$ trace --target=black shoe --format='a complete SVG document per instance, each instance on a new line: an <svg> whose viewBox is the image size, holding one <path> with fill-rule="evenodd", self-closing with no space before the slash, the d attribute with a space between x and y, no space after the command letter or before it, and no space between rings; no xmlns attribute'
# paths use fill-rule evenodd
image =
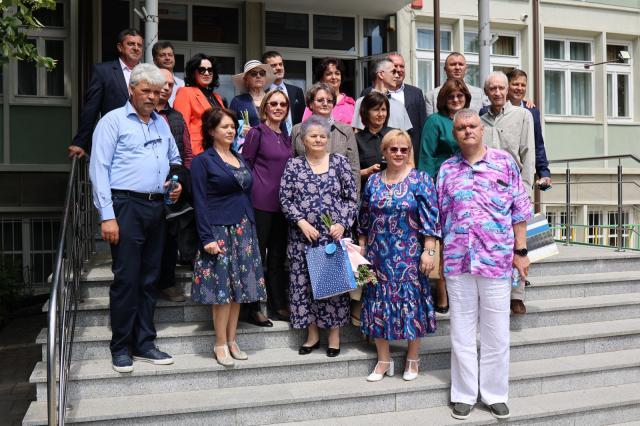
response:
<svg viewBox="0 0 640 426"><path fill-rule="evenodd" d="M127 354L122 354L118 355L112 355L112 367L114 371L121 373L129 373L133 371L133 362L131 357Z"/></svg>
<svg viewBox="0 0 640 426"><path fill-rule="evenodd" d="M447 314L449 311L449 307L448 305L444 307L436 306L435 309L436 312L442 314Z"/></svg>
<svg viewBox="0 0 640 426"><path fill-rule="evenodd" d="M510 414L510 412L508 406L504 403L498 403L490 405L489 404L489 409L491 413L495 418L500 419L504 419L509 418Z"/></svg>
<svg viewBox="0 0 640 426"><path fill-rule="evenodd" d="M247 321L252 324L257 326L264 327L273 327L273 322L269 319L267 318L266 320L262 321L258 320L255 315L255 313L250 313Z"/></svg>
<svg viewBox="0 0 640 426"><path fill-rule="evenodd" d="M527 287L531 286L531 282L529 280L525 280L525 287Z"/></svg>
<svg viewBox="0 0 640 426"><path fill-rule="evenodd" d="M168 354L159 350L156 346L150 349L143 353L137 353L133 355L133 359L137 361L142 361L151 363L155 365L169 365L174 363L173 358Z"/></svg>
<svg viewBox="0 0 640 426"><path fill-rule="evenodd" d="M456 419L463 420L467 419L470 415L470 413L473 407L472 405L458 402L459 403L454 403L454 405L452 411L452 417Z"/></svg>
<svg viewBox="0 0 640 426"><path fill-rule="evenodd" d="M308 355L316 349L319 349L320 346L319 339L314 345L310 346L301 345L299 349L299 355Z"/></svg>
<svg viewBox="0 0 640 426"><path fill-rule="evenodd" d="M289 315L284 315L277 312L273 312L271 316L274 320L289 322L291 321Z"/></svg>
<svg viewBox="0 0 640 426"><path fill-rule="evenodd" d="M340 348L334 348L328 347L326 353L328 358L329 357L337 357L340 353Z"/></svg>

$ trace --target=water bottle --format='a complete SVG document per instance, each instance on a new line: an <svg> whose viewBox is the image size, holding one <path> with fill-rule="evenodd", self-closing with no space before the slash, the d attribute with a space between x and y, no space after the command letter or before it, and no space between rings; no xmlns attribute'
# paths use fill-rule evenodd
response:
<svg viewBox="0 0 640 426"><path fill-rule="evenodd" d="M517 268L513 268L512 270L511 285L513 288L517 288L520 284L521 278L521 276Z"/></svg>
<svg viewBox="0 0 640 426"><path fill-rule="evenodd" d="M171 178L164 195L164 201L166 205L170 205L174 204L174 202L170 197L170 193L177 187L178 181L178 176L174 174Z"/></svg>

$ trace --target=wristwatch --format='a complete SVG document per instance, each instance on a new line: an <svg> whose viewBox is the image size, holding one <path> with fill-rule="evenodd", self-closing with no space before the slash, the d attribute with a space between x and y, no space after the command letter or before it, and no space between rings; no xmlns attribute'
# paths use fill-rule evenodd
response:
<svg viewBox="0 0 640 426"><path fill-rule="evenodd" d="M424 249L424 253L425 252L430 256L435 256L436 250L432 248L433 249Z"/></svg>
<svg viewBox="0 0 640 426"><path fill-rule="evenodd" d="M514 254L524 257L528 255L528 250L527 248L515 249L514 247Z"/></svg>

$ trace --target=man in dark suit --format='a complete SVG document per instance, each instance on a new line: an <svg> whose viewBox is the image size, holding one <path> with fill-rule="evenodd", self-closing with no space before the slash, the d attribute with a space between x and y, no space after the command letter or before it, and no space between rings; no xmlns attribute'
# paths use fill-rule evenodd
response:
<svg viewBox="0 0 640 426"><path fill-rule="evenodd" d="M96 121L102 116L114 109L124 106L129 98L129 77L133 68L140 62L143 52L143 39L140 33L134 29L125 29L119 33L117 47L119 55L117 60L93 65L91 78L85 99L85 104L80 116L80 120L77 133L71 144L68 148L69 156L83 156L90 148L91 138Z"/></svg>
<svg viewBox="0 0 640 426"><path fill-rule="evenodd" d="M405 62L402 56L398 53L393 52L387 56L392 61L397 72L396 90L389 92L392 98L404 104L412 125L412 129L408 132L411 136L415 161L417 165L422 128L426 120L426 106L422 90L417 87L404 83L405 73ZM370 87L363 90L361 96L365 95L371 91Z"/></svg>
<svg viewBox="0 0 640 426"><path fill-rule="evenodd" d="M276 78L274 82L268 89L271 90L278 89L284 92L288 97L290 106L289 111L289 115L285 123L289 136L293 126L301 122L306 104L305 103L304 93L302 89L296 86L284 82L285 73L285 69L282 56L279 52L273 51L267 51L262 55L261 62L270 65Z"/></svg>

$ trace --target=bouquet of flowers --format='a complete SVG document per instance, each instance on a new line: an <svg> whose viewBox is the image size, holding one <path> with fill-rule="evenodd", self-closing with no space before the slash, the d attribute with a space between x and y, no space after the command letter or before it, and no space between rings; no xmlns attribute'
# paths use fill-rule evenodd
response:
<svg viewBox="0 0 640 426"><path fill-rule="evenodd" d="M241 153L243 145L245 141L245 137L244 132L245 127L250 128L248 110L241 111L241 118L238 119L238 129L236 137L233 144L233 148L236 152Z"/></svg>

